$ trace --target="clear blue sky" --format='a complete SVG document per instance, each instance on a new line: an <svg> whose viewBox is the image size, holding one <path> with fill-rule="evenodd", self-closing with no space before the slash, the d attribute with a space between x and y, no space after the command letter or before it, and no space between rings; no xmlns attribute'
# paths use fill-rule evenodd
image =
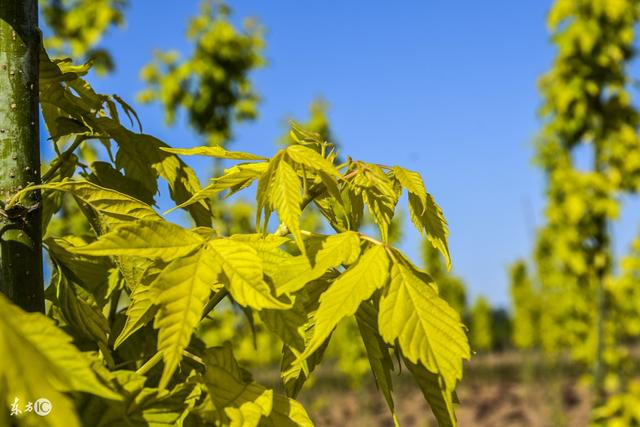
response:
<svg viewBox="0 0 640 427"><path fill-rule="evenodd" d="M434 1L277 1L230 1L235 17L256 16L266 28L268 66L252 75L262 99L259 121L238 126L233 148L268 154L274 151L276 139L283 133L283 118L291 116L305 120L309 102L319 94L329 101L331 124L346 154L368 161L403 165L423 173L428 189L442 206L450 226L450 244L455 273L465 278L471 297L483 293L495 304L508 306L507 266L512 260L530 254L533 226L541 224L543 203L543 177L531 164L531 141L540 125L535 113L540 101L535 81L550 65L554 50L549 43L544 19L551 0L438 2ZM116 92L132 102L142 86L138 73L156 48L189 50L184 34L188 18L198 12L198 0L179 1L159 0L151 2L133 1L127 11L125 29L111 31L102 44L113 53L118 70L108 78L91 78L95 87L106 94ZM175 146L194 145L198 142L183 122L172 128L165 127L160 106L137 106L146 131ZM616 243L621 248L636 230L638 215L627 215L617 231ZM402 247L418 260L419 238L410 230Z"/></svg>

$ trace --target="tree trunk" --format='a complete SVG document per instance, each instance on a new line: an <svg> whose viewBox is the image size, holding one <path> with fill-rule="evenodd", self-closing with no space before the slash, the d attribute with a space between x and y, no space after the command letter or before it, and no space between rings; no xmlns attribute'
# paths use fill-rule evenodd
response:
<svg viewBox="0 0 640 427"><path fill-rule="evenodd" d="M39 183L40 176L38 95L38 63L40 36L37 26L38 18L37 0L0 0L0 290L26 311L44 311L42 261L40 193L32 192L21 204L5 211L6 202L19 190L32 183Z"/></svg>

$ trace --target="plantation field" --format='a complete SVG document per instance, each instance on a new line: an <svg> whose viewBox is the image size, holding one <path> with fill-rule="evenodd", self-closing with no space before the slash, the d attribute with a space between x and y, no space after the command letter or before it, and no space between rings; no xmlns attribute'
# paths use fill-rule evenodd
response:
<svg viewBox="0 0 640 427"><path fill-rule="evenodd" d="M456 411L460 427L520 427L580 427L588 425L590 396L587 385L581 385L575 374L566 365L553 371L540 360L529 363L531 367L530 373L522 372L528 358L514 351L503 354L476 356L469 365L465 378L458 390L460 403ZM392 426L393 422L383 399L372 382L367 381L359 387L351 387L331 366L318 372L318 377L311 388L302 393L300 400L308 409L317 426L335 427L342 426L364 426L373 427ZM394 375L394 386L398 397L396 405L401 426L420 427L438 426L420 391L414 386L412 378L404 373ZM271 379L278 373L273 371Z"/></svg>

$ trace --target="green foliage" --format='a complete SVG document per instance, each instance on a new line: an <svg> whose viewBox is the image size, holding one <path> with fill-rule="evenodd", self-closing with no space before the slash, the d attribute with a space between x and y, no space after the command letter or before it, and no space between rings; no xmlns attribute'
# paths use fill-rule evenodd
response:
<svg viewBox="0 0 640 427"><path fill-rule="evenodd" d="M447 266L444 261L441 253L430 243L428 239L425 239L422 245L422 251L425 268L427 272L438 286L439 295L443 299L462 316L466 313L467 307L467 301L465 285L462 279L448 272Z"/></svg>
<svg viewBox="0 0 640 427"><path fill-rule="evenodd" d="M45 121L58 155L45 171L43 185L27 187L9 201L7 208L18 207L26 194L40 189L50 219L62 208L60 193L74 202L89 226L82 235L61 236L46 228L46 247L55 271L46 293L50 308L47 315L28 315L0 297L0 341L16 351L15 366L27 366L19 376L6 365L0 366L0 380L12 388L0 388L6 406L16 394L49 395L67 425L91 424L102 425L312 425L304 408L293 400L322 358L335 329L345 319L354 319L376 382L395 417L392 389L392 355L403 359L420 386L441 425L455 425L455 388L470 352L459 314L438 296L436 283L389 243L389 231L403 187L410 193L417 226L447 258L447 228L442 213L415 171L351 160L339 166L334 150L317 134L293 126L294 142L268 158L211 147L175 151L153 137L126 129L119 121L120 112L134 117L132 109L119 98L96 94L82 77L89 67L50 60L42 54L40 90ZM244 315L248 326L269 332L272 341L259 340L270 354L275 342L280 348L283 395L254 382L249 371L241 368L223 334L233 339L238 329L209 328L214 323ZM212 226L209 194L240 191L256 183L256 233L227 234ZM193 172L177 153L230 159L238 162L202 190ZM181 226L167 221L152 208L160 177L166 181L175 204L189 212L196 226ZM323 235L302 228L301 215L315 205L334 234ZM77 151L85 150L99 143L109 152L109 161L94 160L80 174ZM365 205L374 218L384 241L365 235L360 227ZM17 417L19 424L30 425L30 417ZM279 225L267 225L275 212Z"/></svg>
<svg viewBox="0 0 640 427"><path fill-rule="evenodd" d="M331 141L336 148L338 145L332 131L328 117L329 102L321 98L315 98L309 106L309 119L305 122L300 122L300 126L308 131L318 134L323 141ZM282 145L288 145L296 143L295 136L288 132L280 138L279 143Z"/></svg>
<svg viewBox="0 0 640 427"><path fill-rule="evenodd" d="M541 112L545 124L536 145L536 160L547 175L546 225L540 229L535 249L536 280L541 286L530 299L532 287L522 269L513 269L513 295L516 319L515 328L517 346L528 347L535 343L526 337L528 325L534 324L536 311L531 302L538 305L538 335L543 349L554 356L568 350L573 361L592 371L596 405L608 408L595 412L596 425L622 425L612 409L618 406L630 385L625 379L628 371L627 350L624 343L639 332L621 325L622 313L629 315L629 325L635 324L632 303L620 297L631 289L614 273L618 270L611 248L610 224L617 220L624 199L640 190L640 139L638 135L640 116L631 98L629 66L636 56L635 33L640 16L640 6L636 0L603 1L581 0L557 0L549 14L548 21L557 50L553 68L539 81L544 100ZM585 156L593 163L586 167L578 164ZM606 402L608 394L614 400Z"/></svg>
<svg viewBox="0 0 640 427"><path fill-rule="evenodd" d="M539 340L538 334L539 330L538 320L541 308L538 304L538 293L529 277L526 264L522 261L518 261L510 267L511 288L510 286L513 313L512 314L513 322L512 341L516 348L525 349L530 349L536 346Z"/></svg>
<svg viewBox="0 0 640 427"><path fill-rule="evenodd" d="M187 59L181 61L175 51L157 52L154 61L143 69L141 74L148 87L138 96L141 102L160 102L164 108L167 122L172 123L179 110L184 109L190 124L197 133L206 136L210 145L222 145L232 138L231 129L233 122L254 119L257 115L258 98L248 78L249 72L265 64L261 54L264 47L262 30L254 20L246 19L242 30L236 29L230 20L230 8L223 3L203 0L200 15L191 20L186 34L195 44L193 54Z"/></svg>
<svg viewBox="0 0 640 427"><path fill-rule="evenodd" d="M480 296L476 298L471 310L470 340L473 349L477 351L487 351L492 349L494 343L491 307L485 297Z"/></svg>
<svg viewBox="0 0 640 427"><path fill-rule="evenodd" d="M47 27L52 32L45 40L45 46L51 51L57 54L69 54L75 57L82 57L93 62L98 72L110 71L114 66L111 54L107 50L95 47L110 27L124 25L124 10L128 3L128 0L40 0L42 14Z"/></svg>

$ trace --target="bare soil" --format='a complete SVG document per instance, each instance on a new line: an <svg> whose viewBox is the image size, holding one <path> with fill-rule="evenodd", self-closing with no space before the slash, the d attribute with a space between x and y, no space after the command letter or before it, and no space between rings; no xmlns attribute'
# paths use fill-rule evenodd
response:
<svg viewBox="0 0 640 427"><path fill-rule="evenodd" d="M588 426L589 403L590 398L586 387L580 385L578 381L571 373L559 368L548 369L536 362L528 370L521 368L531 361L523 360L521 354L494 355L478 358L468 367L464 380L458 388L459 404L457 410L459 427L581 427ZM300 397L318 426L363 426L367 427L394 426L386 403L373 384L366 384L357 389L350 389L338 375L323 372L312 388L303 391ZM407 376L403 374L394 379L396 406L400 425L406 427L428 427L437 425L421 393Z"/></svg>

